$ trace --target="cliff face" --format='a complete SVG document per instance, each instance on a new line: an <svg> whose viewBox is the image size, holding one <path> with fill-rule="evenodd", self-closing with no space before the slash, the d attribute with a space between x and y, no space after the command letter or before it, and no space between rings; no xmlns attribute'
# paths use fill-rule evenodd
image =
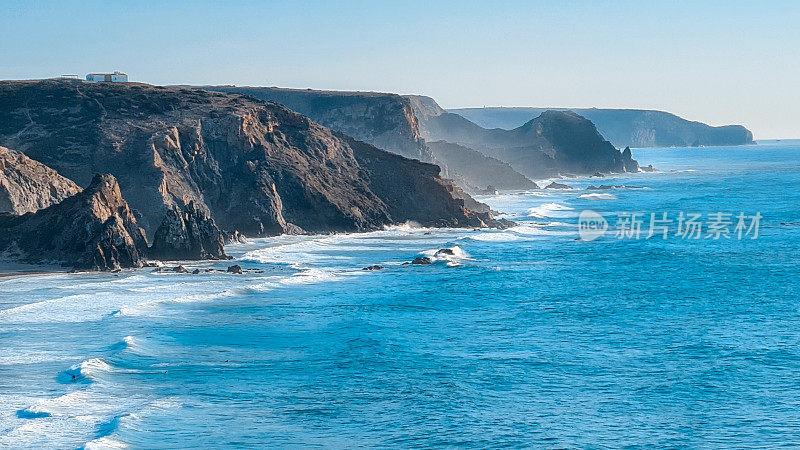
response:
<svg viewBox="0 0 800 450"><path fill-rule="evenodd" d="M213 219L204 211L196 206L193 201L180 210L174 209L168 212L154 235L153 242L148 254L157 259L168 260L191 259L201 260L206 259L228 259L224 251L224 241Z"/></svg>
<svg viewBox="0 0 800 450"><path fill-rule="evenodd" d="M427 97L407 96L385 93L304 90L261 87L212 86L202 88L220 92L234 92L281 104L331 129L390 152L421 161L435 163L441 167L442 177L451 179L472 192L486 187L486 176L476 174L499 171L498 166L492 161L469 155L459 159L453 152L437 154L436 149L427 144L420 134L419 121L444 112L432 100L426 101ZM509 189L527 189L534 183L516 173L505 181ZM463 169L469 165L468 171Z"/></svg>
<svg viewBox="0 0 800 450"><path fill-rule="evenodd" d="M51 262L78 269L95 270L110 270L125 267L141 267L147 247L145 237L128 205L122 197L119 186L112 175L97 175L85 190L59 203L36 212L18 216L6 215L0 217L0 251L7 257L34 263Z"/></svg>
<svg viewBox="0 0 800 450"><path fill-rule="evenodd" d="M66 80L0 82L0 144L10 145L86 187L95 173L113 173L140 226L152 237L167 215L186 210L191 202L198 213L185 216L202 221L181 228L204 227L201 217L207 216L223 229L253 236L286 233L372 230L385 224L414 220L424 225L461 224L471 215L449 194L437 176L437 167L398 157L389 164L367 164L365 158L386 158L382 151L366 144L356 145L285 107L236 94L137 84L88 83ZM378 188L400 176L415 181L397 185L398 192L387 192ZM396 198L428 198L426 202L403 203ZM205 236L207 243L217 238ZM172 238L163 242L181 242Z"/></svg>
<svg viewBox="0 0 800 450"><path fill-rule="evenodd" d="M70 180L60 175L54 170L42 164L27 157L22 153L0 146L0 214L7 213L18 215L37 211L59 202L81 191L80 187Z"/></svg>
<svg viewBox="0 0 800 450"><path fill-rule="evenodd" d="M443 110L431 107L432 99L428 99L426 109L421 115L428 118L420 121L421 134L427 140L440 140L461 145L502 161L529 178L551 177L560 173L591 174L597 172L623 172L639 165L630 157L630 153L625 156L604 138L590 121L579 115L568 111L547 111L519 127L509 130L483 128L459 115L447 112L435 113Z"/></svg>
<svg viewBox="0 0 800 450"><path fill-rule="evenodd" d="M699 122L686 120L673 114L661 111L624 109L606 109L587 108L570 110L594 122L601 134L618 148L629 147L652 147L732 145L753 144L753 134L742 125L712 126ZM448 111L457 114L485 128L500 128L509 130L518 127L543 113L548 108L497 108L473 108L455 109ZM562 111L567 109L551 108Z"/></svg>
<svg viewBox="0 0 800 450"><path fill-rule="evenodd" d="M445 164L449 173L448 178L451 178L461 186L474 191L484 190L489 186L503 190L514 190L535 189L539 188L535 183L515 170L506 163L464 146L443 141L435 141L426 143L437 159Z"/></svg>
<svg viewBox="0 0 800 450"><path fill-rule="evenodd" d="M435 165L414 160L386 152L343 135L339 135L353 148L355 157L359 163L367 172L366 180L371 191L381 198L386 208L387 215L397 221L409 220L407 211L417 211L411 220L426 225L444 227L505 227L511 224L507 221L494 219L489 211L487 206L476 201L467 195L455 195L452 184L442 181L439 177L440 168ZM438 205L433 209L429 205Z"/></svg>
<svg viewBox="0 0 800 450"><path fill-rule="evenodd" d="M385 93L305 90L263 87L210 86L202 88L215 91L244 94L263 100L277 103L299 113L324 126L384 150L410 158L428 162L435 162L420 136L417 120L409 100L396 94Z"/></svg>

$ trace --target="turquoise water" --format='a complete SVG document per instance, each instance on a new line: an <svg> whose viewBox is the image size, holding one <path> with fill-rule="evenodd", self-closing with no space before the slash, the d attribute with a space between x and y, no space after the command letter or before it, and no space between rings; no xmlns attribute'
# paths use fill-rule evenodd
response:
<svg viewBox="0 0 800 450"><path fill-rule="evenodd" d="M228 248L245 268L262 268L263 274L159 274L144 270L107 274L63 274L0 279L0 447L202 447L243 446L297 447L522 446L563 447L631 446L748 447L800 443L800 142L780 142L748 147L638 150L634 157L662 172L565 181L577 187L602 184L635 186L601 191L550 191L506 194L480 198L520 224L508 231L425 229L403 226L366 234L258 239ZM621 213L741 213L762 215L758 239L627 239L617 239L612 232L590 243L578 239L577 215L587 208L603 214L613 226ZM405 266L401 263L444 247L454 252L428 266ZM386 268L368 273L359 269L374 263ZM225 267L212 262L189 267Z"/></svg>

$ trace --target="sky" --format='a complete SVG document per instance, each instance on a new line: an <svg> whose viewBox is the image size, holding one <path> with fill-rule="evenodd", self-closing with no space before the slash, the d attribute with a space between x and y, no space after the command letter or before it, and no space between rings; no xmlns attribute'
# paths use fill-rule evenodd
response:
<svg viewBox="0 0 800 450"><path fill-rule="evenodd" d="M752 130L756 139L800 138L800 0L750 1L469 1L202 1L70 1L0 0L0 79L23 79L119 70L128 73L131 80L155 84L227 84L345 90L360 90L430 95L443 107L506 106L632 108L659 109L713 125L742 124Z"/></svg>

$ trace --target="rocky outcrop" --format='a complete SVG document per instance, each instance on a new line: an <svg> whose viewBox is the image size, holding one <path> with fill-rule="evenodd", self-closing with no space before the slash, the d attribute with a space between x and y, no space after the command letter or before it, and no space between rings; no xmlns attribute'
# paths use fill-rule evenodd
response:
<svg viewBox="0 0 800 450"><path fill-rule="evenodd" d="M192 259L200 260L205 259L229 259L224 250L224 235L209 216L207 212L197 207L193 201L181 209L174 209L168 212L159 227L155 232L150 252L153 258L165 260Z"/></svg>
<svg viewBox="0 0 800 450"><path fill-rule="evenodd" d="M37 211L57 203L81 191L80 187L70 180L60 175L54 170L42 164L27 157L20 152L0 146L0 214L7 213L18 215Z"/></svg>
<svg viewBox="0 0 800 450"><path fill-rule="evenodd" d="M699 122L686 120L668 112L651 110L583 108L581 109L569 109L593 122L602 135L618 148L627 147L677 147L700 146L744 145L753 143L753 134L742 125L712 126ZM519 127L548 110L568 110L563 108L492 107L488 108L469 108L448 110L488 129L499 128L510 130Z"/></svg>
<svg viewBox="0 0 800 450"><path fill-rule="evenodd" d="M362 142L339 135L282 106L239 94L129 83L88 83L70 80L0 81L0 144L10 146L47 165L85 187L96 172L113 173L139 224L152 239L167 214L183 211L191 202L197 210L207 214L222 230L236 230L247 236L277 235L283 233L354 231L376 230L386 224L414 221L427 226L479 226L495 224L490 215L468 211L461 200L454 199L438 175L438 167L388 153ZM214 254L212 249L203 245L201 253Z"/></svg>
<svg viewBox="0 0 800 450"><path fill-rule="evenodd" d="M640 167L638 162L632 158L632 152L630 147L626 147L622 152L622 161L626 172L640 172Z"/></svg>
<svg viewBox="0 0 800 450"><path fill-rule="evenodd" d="M520 173L531 179L552 177L565 172L577 174L591 174L597 172L624 172L627 165L633 165L632 159L626 164L620 151L603 138L591 122L577 114L567 111L547 111L519 127L511 130L482 128L459 115L447 112L434 115L438 110L428 105L423 115L427 120L420 120L421 136L430 141L441 140L462 145L504 162ZM427 103L434 102L430 98Z"/></svg>
<svg viewBox="0 0 800 450"><path fill-rule="evenodd" d="M324 126L387 151L426 162L436 162L426 146L420 134L417 120L409 100L399 95L390 93L306 90L268 87L205 86L201 88L215 91L244 94L263 100L277 103L301 114Z"/></svg>
<svg viewBox="0 0 800 450"><path fill-rule="evenodd" d="M111 270L128 267L142 267L147 247L145 237L128 205L122 197L118 183L112 175L96 175L85 190L56 204L36 212L19 216L5 215L0 217L0 251L7 257L30 263L51 263L82 270Z"/></svg>
<svg viewBox="0 0 800 450"><path fill-rule="evenodd" d="M563 184L553 181L544 188L547 189L562 189L560 190L569 189L573 189L573 187L565 184Z"/></svg>

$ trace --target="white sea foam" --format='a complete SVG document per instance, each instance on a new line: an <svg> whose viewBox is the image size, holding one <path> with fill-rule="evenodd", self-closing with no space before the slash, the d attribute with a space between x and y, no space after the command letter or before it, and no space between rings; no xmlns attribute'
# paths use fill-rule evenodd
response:
<svg viewBox="0 0 800 450"><path fill-rule="evenodd" d="M65 443L73 443L72 447L80 446L80 442L85 442L85 448L125 448L123 443L112 436L96 437L97 428L114 420L118 420L118 426L124 426L127 421L139 419L144 415L154 410L178 406L178 403L170 399L159 399L127 392L123 395L115 394L111 389L103 387L95 388L91 387L71 392L57 397L37 400L25 410L38 416L32 419L20 418L13 420L12 425L8 432L0 436L0 447L60 448L65 447Z"/></svg>
<svg viewBox="0 0 800 450"><path fill-rule="evenodd" d="M81 322L102 319L107 313L108 309L102 306L116 300L111 292L105 291L101 291L93 293L69 295L22 305L0 311L0 323L38 323L47 322L56 323Z"/></svg>
<svg viewBox="0 0 800 450"><path fill-rule="evenodd" d="M474 235L468 236L468 238L473 240L485 242L507 242L518 241L523 239L522 237L512 232L502 231L496 232L486 232Z"/></svg>
<svg viewBox="0 0 800 450"><path fill-rule="evenodd" d="M550 221L552 222L548 222L545 226L550 227L573 227L576 225L572 224L563 222L555 221Z"/></svg>
<svg viewBox="0 0 800 450"><path fill-rule="evenodd" d="M277 276L271 277L266 281L252 285L248 288L259 291L266 291L278 288L289 286L321 283L340 280L342 274L334 271L314 268L305 268L289 276L283 277Z"/></svg>
<svg viewBox="0 0 800 450"><path fill-rule="evenodd" d="M107 436L104 436L85 443L83 447L84 449L89 450L114 449L124 449L129 448L128 444L122 441L111 438Z"/></svg>
<svg viewBox="0 0 800 450"><path fill-rule="evenodd" d="M618 198L612 194L606 193L589 193L580 195L580 198L597 201L604 200L614 200Z"/></svg>
<svg viewBox="0 0 800 450"><path fill-rule="evenodd" d="M445 261L448 266L458 266L465 260L471 259L470 255L459 246L454 246L447 248L436 248L423 251L422 254L430 258L432 262L439 261Z"/></svg>
<svg viewBox="0 0 800 450"><path fill-rule="evenodd" d="M113 368L104 360L101 358L92 358L80 363L79 367L80 374L87 378L95 380L108 373L112 372Z"/></svg>
<svg viewBox="0 0 800 450"><path fill-rule="evenodd" d="M123 305L117 310L119 315L130 316L136 316L143 315L152 310L160 306L171 303L186 303L207 302L233 296L235 294L234 290L228 289L221 292L205 292L173 297L171 292L165 297L144 301L130 305Z"/></svg>
<svg viewBox="0 0 800 450"><path fill-rule="evenodd" d="M539 206L528 209L528 214L530 217L543 218L557 218L570 217L575 209L558 203L546 203Z"/></svg>

